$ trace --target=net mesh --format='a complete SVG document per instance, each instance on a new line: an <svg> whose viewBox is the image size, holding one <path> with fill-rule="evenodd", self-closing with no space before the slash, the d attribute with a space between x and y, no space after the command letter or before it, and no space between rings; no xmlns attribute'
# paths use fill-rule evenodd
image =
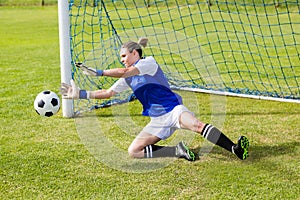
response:
<svg viewBox="0 0 300 200"><path fill-rule="evenodd" d="M88 77L75 67L74 63L80 62L97 69L106 69L123 67L120 62L119 53L121 44L129 40L136 41L141 37L148 37L149 41L148 45L144 50L144 56L153 56L164 71L172 87L178 89L183 88L202 89L212 91L216 91L291 99L299 99L300 64L299 60L300 44L300 19L299 4L297 0L289 1L272 1L244 0L236 2L232 0L216 1L199 1L189 0L167 1L150 1L88 0L70 0L69 4L71 52L73 68L73 78L80 88L90 90L108 88L118 79L106 77ZM75 112L89 109L108 106L113 104L126 102L134 98L129 90L110 100L78 100L75 105Z"/></svg>

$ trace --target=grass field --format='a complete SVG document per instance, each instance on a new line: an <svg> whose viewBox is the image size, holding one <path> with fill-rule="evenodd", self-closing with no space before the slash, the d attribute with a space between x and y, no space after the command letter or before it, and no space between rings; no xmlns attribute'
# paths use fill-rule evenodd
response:
<svg viewBox="0 0 300 200"><path fill-rule="evenodd" d="M250 138L250 158L242 162L227 152L217 147L194 163L183 160L170 160L168 165L149 171L137 173L114 168L104 160L99 159L89 152L78 124L89 118L67 119L63 118L61 113L51 118L43 118L34 113L33 104L35 96L42 90L49 89L59 93L60 81L57 6L48 7L0 7L0 20L2 27L0 31L0 54L1 58L0 67L1 84L0 91L0 199L164 199L289 199L294 200L300 198L300 165L300 135L299 131L300 109L299 104L255 100L226 97L226 109L219 113L212 112L213 99L219 98L211 95L181 93L187 100L188 106L195 107L195 111L199 118L207 122L213 122L214 118L224 117L225 121L221 128L229 137L235 140L240 134L244 134ZM99 120L102 132L121 149L125 151L132 139L133 135L127 135L129 131L135 132L149 120L140 115L140 106L137 101L124 105L103 109L91 114ZM126 130L121 130L119 122L127 119L127 115L115 114L123 110L128 111L132 120L136 123L134 127L128 126ZM189 132L190 146L197 150L205 141L199 136L195 136ZM125 157L119 158L126 161L124 169L138 162ZM157 166L167 160L156 159L148 163ZM120 160L111 160L116 166ZM188 105L195 100L198 105ZM147 165L147 161L142 161L141 165Z"/></svg>

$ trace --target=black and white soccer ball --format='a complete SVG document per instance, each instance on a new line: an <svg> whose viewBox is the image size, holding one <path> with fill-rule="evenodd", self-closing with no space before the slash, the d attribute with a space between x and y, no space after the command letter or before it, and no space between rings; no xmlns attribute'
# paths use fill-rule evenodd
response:
<svg viewBox="0 0 300 200"><path fill-rule="evenodd" d="M34 107L36 111L39 115L49 117L54 115L59 111L60 107L60 100L58 96L53 92L49 90L45 90L37 95L35 100L34 103Z"/></svg>

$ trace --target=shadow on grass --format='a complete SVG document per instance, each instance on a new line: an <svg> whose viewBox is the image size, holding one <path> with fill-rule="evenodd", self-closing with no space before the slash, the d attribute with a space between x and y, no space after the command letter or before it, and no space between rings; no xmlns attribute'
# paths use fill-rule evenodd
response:
<svg viewBox="0 0 300 200"><path fill-rule="evenodd" d="M255 160L259 160L266 157L273 157L296 153L297 149L298 146L299 148L300 142L296 141L292 141L294 142L288 142L275 145L258 145L250 146L249 151L250 151L250 155L249 159L255 161Z"/></svg>

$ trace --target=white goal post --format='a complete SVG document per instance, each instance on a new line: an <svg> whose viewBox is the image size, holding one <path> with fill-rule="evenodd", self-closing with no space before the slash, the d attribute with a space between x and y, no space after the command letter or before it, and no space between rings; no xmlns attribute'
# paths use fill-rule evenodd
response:
<svg viewBox="0 0 300 200"><path fill-rule="evenodd" d="M69 33L70 26L69 11L68 7L69 5L69 1L65 0L58 0L58 7L59 29L59 35L60 51L60 55L61 77L61 82L68 83L70 83L71 77L72 79L71 58L70 44ZM66 99L62 99L62 109L63 117L69 118L73 117L74 113L73 108L73 100Z"/></svg>

